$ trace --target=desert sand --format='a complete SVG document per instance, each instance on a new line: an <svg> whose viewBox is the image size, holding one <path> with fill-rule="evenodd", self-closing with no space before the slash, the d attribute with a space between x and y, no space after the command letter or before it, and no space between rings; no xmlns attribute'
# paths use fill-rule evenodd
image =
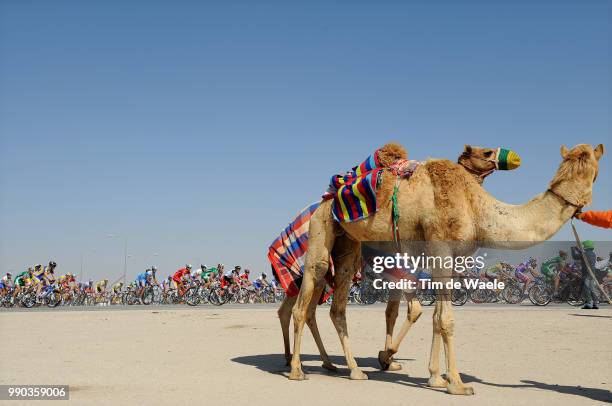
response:
<svg viewBox="0 0 612 406"><path fill-rule="evenodd" d="M369 376L369 381L350 381L339 342L328 315L328 306L319 307L318 316L322 337L340 372L336 374L322 370L311 334L305 332L304 363L309 380L299 382L290 381L282 353L282 340L275 306L248 305L239 307L144 307L125 309L97 309L93 311L19 311L0 311L0 384L70 384L70 401L55 401L51 404L127 404L326 405L546 405L590 405L611 402L612 372L612 309L608 306L596 311L581 310L564 305L544 308L529 306L467 306L455 309L458 364L465 382L474 386L476 394L471 397L452 396L439 389L427 388L432 308L428 308L408 336L397 357L404 370L397 372L379 372L376 357L384 341L384 309L382 305L349 307L348 314L351 341L359 364Z"/></svg>

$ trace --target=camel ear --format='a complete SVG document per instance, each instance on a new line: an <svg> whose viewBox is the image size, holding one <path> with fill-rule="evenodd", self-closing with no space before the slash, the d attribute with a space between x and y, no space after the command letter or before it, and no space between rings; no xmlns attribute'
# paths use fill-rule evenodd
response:
<svg viewBox="0 0 612 406"><path fill-rule="evenodd" d="M560 150L562 158L565 159L567 156L569 152L569 151L565 145L562 145Z"/></svg>
<svg viewBox="0 0 612 406"><path fill-rule="evenodd" d="M470 155L472 151L472 147L470 145L466 144L464 146L464 153Z"/></svg>
<svg viewBox="0 0 612 406"><path fill-rule="evenodd" d="M601 156L602 156L604 152L604 148L603 144L599 144L594 150L594 154L596 159L599 160Z"/></svg>

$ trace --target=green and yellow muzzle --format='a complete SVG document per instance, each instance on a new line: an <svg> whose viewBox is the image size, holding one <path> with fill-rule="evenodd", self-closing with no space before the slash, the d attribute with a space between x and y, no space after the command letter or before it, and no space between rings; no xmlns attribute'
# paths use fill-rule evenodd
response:
<svg viewBox="0 0 612 406"><path fill-rule="evenodd" d="M519 155L515 152L511 150L505 149L500 147L497 150L495 161L496 168L499 170L512 170L518 168L521 164L521 159Z"/></svg>

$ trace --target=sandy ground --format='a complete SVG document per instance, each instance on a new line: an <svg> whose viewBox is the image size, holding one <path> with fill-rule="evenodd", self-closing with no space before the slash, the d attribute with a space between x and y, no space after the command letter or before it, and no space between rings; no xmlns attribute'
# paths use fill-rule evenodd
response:
<svg viewBox="0 0 612 406"><path fill-rule="evenodd" d="M377 404L398 405L592 405L612 402L612 333L612 309L608 306L596 312L577 309L567 306L540 308L530 307L466 306L455 310L458 363L465 382L472 384L476 393L473 397L450 396L442 390L425 387L431 335L431 308L425 308L425 313L407 337L398 357L404 368L401 372L379 372L376 357L383 342L384 309L382 305L349 307L348 313L352 344L359 364L369 376L369 381L350 381L339 341L327 314L328 308L319 308L319 323L324 341L333 359L341 368L338 375L321 370L314 341L307 331L305 340L304 363L309 379L301 382L288 381L282 353L282 341L274 306L252 306L239 307L159 308L89 311L0 311L0 384L69 384L71 401L55 401L51 404L165 404L370 405Z"/></svg>

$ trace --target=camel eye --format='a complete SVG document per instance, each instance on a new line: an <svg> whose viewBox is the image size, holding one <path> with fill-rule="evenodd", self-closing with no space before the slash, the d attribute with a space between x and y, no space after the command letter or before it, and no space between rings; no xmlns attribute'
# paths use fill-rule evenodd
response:
<svg viewBox="0 0 612 406"><path fill-rule="evenodd" d="M493 154L493 152L492 151L488 151L484 153L485 157L490 158Z"/></svg>

